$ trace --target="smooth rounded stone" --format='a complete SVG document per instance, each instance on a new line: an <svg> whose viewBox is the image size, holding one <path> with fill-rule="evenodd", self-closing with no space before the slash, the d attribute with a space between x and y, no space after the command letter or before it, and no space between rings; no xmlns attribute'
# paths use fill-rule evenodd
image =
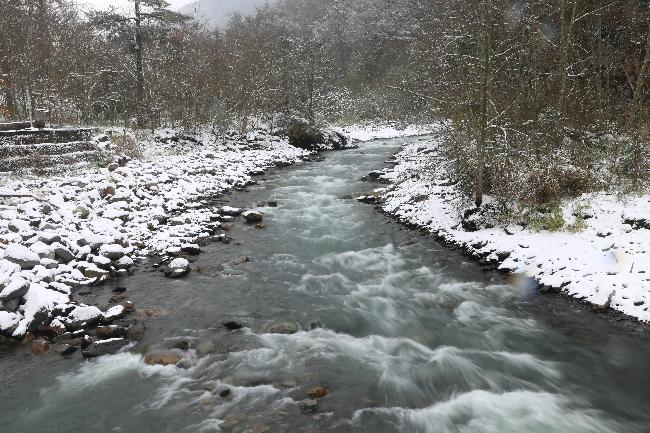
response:
<svg viewBox="0 0 650 433"><path fill-rule="evenodd" d="M112 290L113 293L123 293L127 291L127 288L122 286L118 287L117 287Z"/></svg>
<svg viewBox="0 0 650 433"><path fill-rule="evenodd" d="M159 353L155 353L151 354L145 356L144 362L149 365L159 365L164 366L175 365L181 361L182 357L172 352L168 352L164 353L163 352Z"/></svg>
<svg viewBox="0 0 650 433"><path fill-rule="evenodd" d="M109 172L113 172L117 170L119 167L118 163L113 162L108 165L107 168Z"/></svg>
<svg viewBox="0 0 650 433"><path fill-rule="evenodd" d="M22 278L18 277L13 279L7 286L0 290L0 301L4 303L5 302L20 298L27 294L29 290L30 284L28 281Z"/></svg>
<svg viewBox="0 0 650 433"><path fill-rule="evenodd" d="M116 353L118 351L122 348L128 345L128 341L123 338L116 338L112 339L104 340L94 342L86 349L82 351L83 357L96 357L104 355Z"/></svg>
<svg viewBox="0 0 650 433"><path fill-rule="evenodd" d="M32 342L31 351L34 354L41 354L46 353L49 349L49 344L45 339L39 338L41 339L37 339Z"/></svg>
<svg viewBox="0 0 650 433"><path fill-rule="evenodd" d="M298 333L299 327L296 323L290 322L284 322L280 323L274 324L267 328L267 332L273 334L293 334Z"/></svg>
<svg viewBox="0 0 650 433"><path fill-rule="evenodd" d="M318 401L314 399L306 399L301 401L300 402L299 404L300 410L303 414L309 414L316 413L318 410Z"/></svg>
<svg viewBox="0 0 650 433"><path fill-rule="evenodd" d="M29 270L40 264L40 259L39 255L35 253L28 248L20 244L12 243L5 248L5 259L10 261L20 266L24 270Z"/></svg>
<svg viewBox="0 0 650 433"><path fill-rule="evenodd" d="M220 390L218 394L219 396L220 397L224 399L231 397L232 397L232 390L229 388L225 388L221 390Z"/></svg>
<svg viewBox="0 0 650 433"><path fill-rule="evenodd" d="M165 276L169 278L180 278L186 275L190 272L189 261L183 258L177 258L168 265L165 270Z"/></svg>
<svg viewBox="0 0 650 433"><path fill-rule="evenodd" d="M328 393L326 388L322 386L318 386L320 387L315 387L309 390L307 394L308 397L312 399L317 399L325 397Z"/></svg>
<svg viewBox="0 0 650 433"><path fill-rule="evenodd" d="M263 214L257 211L247 211L242 214L243 218L245 219L248 224L260 224L263 220Z"/></svg>

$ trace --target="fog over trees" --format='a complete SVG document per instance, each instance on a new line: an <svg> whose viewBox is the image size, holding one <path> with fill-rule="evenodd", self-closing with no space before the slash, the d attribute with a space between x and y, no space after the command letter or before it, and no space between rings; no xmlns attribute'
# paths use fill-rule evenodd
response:
<svg viewBox="0 0 650 433"><path fill-rule="evenodd" d="M449 129L445 149L455 179L481 204L484 194L545 204L563 196L607 187L614 183L638 190L649 177L648 130L650 47L649 8L646 0L282 0L261 6L253 15L235 15L226 25L215 29L170 11L163 0L137 0L141 17L104 13L84 14L66 0L0 0L0 14L4 21L0 29L0 110L7 119L25 119L34 107L47 107L56 123L158 127L162 125L218 125L235 120L244 129L249 121L287 112L317 122L346 123L365 120L446 121Z"/></svg>

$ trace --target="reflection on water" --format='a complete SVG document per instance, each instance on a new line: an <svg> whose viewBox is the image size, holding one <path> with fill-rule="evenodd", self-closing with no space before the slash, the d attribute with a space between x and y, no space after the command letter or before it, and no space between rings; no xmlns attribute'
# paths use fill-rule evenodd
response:
<svg viewBox="0 0 650 433"><path fill-rule="evenodd" d="M129 352L78 364L72 362L44 367L1 395L0 420L12 432L305 432L576 433L649 432L650 418L645 408L650 404L649 363L650 348L647 339L617 336L596 316L583 316L567 303L538 300L525 280L509 283L502 277L484 273L452 251L442 249L431 240L389 222L370 207L341 197L374 187L356 180L390 156L398 141L366 144L363 156L354 151L330 154L325 161L270 175L265 185L235 199L241 205L279 196L279 208L264 208L266 231L238 226L231 234L242 246L210 246L196 264L214 267L243 255L251 256L252 263L235 267L227 264L225 273L206 276L195 272L181 282L165 280L155 273L140 273L124 281L137 302L149 302L172 312L152 323L146 340ZM185 368L146 366L141 354L154 349L171 349L179 340L187 341L191 350L177 351ZM304 400L314 386L325 386L327 395L305 411ZM244 329L229 332L218 324L233 319L245 325ZM274 327L298 331L292 334L269 334ZM47 374L48 369L62 372L55 380Z"/></svg>

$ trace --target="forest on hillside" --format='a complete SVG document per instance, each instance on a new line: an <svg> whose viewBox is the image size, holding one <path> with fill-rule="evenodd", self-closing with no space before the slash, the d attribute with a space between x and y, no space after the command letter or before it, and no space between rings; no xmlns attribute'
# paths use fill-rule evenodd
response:
<svg viewBox="0 0 650 433"><path fill-rule="evenodd" d="M481 204L486 193L507 203L513 199L538 204L616 185L627 190L640 190L650 176L648 129L650 46L650 11L647 0L285 0L262 8L253 16L234 16L225 28L214 30L170 10L164 0L134 0L135 12L81 12L68 0L0 0L0 117L24 120L34 108L48 108L55 123L144 127L211 125L218 129L235 121L244 130L251 118L270 118L277 113L297 115L316 123L349 123L367 120L444 121L448 128L444 151L455 180Z"/></svg>

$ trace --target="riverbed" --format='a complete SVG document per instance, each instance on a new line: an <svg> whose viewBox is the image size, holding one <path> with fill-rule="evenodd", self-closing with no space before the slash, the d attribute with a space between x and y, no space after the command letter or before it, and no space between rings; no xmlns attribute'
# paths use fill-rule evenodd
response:
<svg viewBox="0 0 650 433"><path fill-rule="evenodd" d="M582 307L558 297L538 295L527 282L488 271L418 231L406 229L369 206L348 198L378 186L359 179L371 170L382 167L406 139L373 141L353 150L330 153L316 161L265 174L249 192L235 192L229 197L231 206L253 207L262 201L277 200L279 207L263 207L265 229L234 222L230 233L232 244L210 243L192 264L193 271L183 280L168 280L150 263L141 265L135 274L95 289L80 300L87 303L106 303L113 287L125 286L130 300L140 307L160 312L148 320L144 339L126 352L89 361L29 355L26 349L0 354L0 431L11 433L94 433L269 432L421 432L642 433L650 431L650 339L613 324ZM188 342L183 367L145 365L142 355L157 350L179 347ZM307 395L314 387L324 387L326 395L312 400ZM231 320L244 328L231 331L221 325Z"/></svg>

